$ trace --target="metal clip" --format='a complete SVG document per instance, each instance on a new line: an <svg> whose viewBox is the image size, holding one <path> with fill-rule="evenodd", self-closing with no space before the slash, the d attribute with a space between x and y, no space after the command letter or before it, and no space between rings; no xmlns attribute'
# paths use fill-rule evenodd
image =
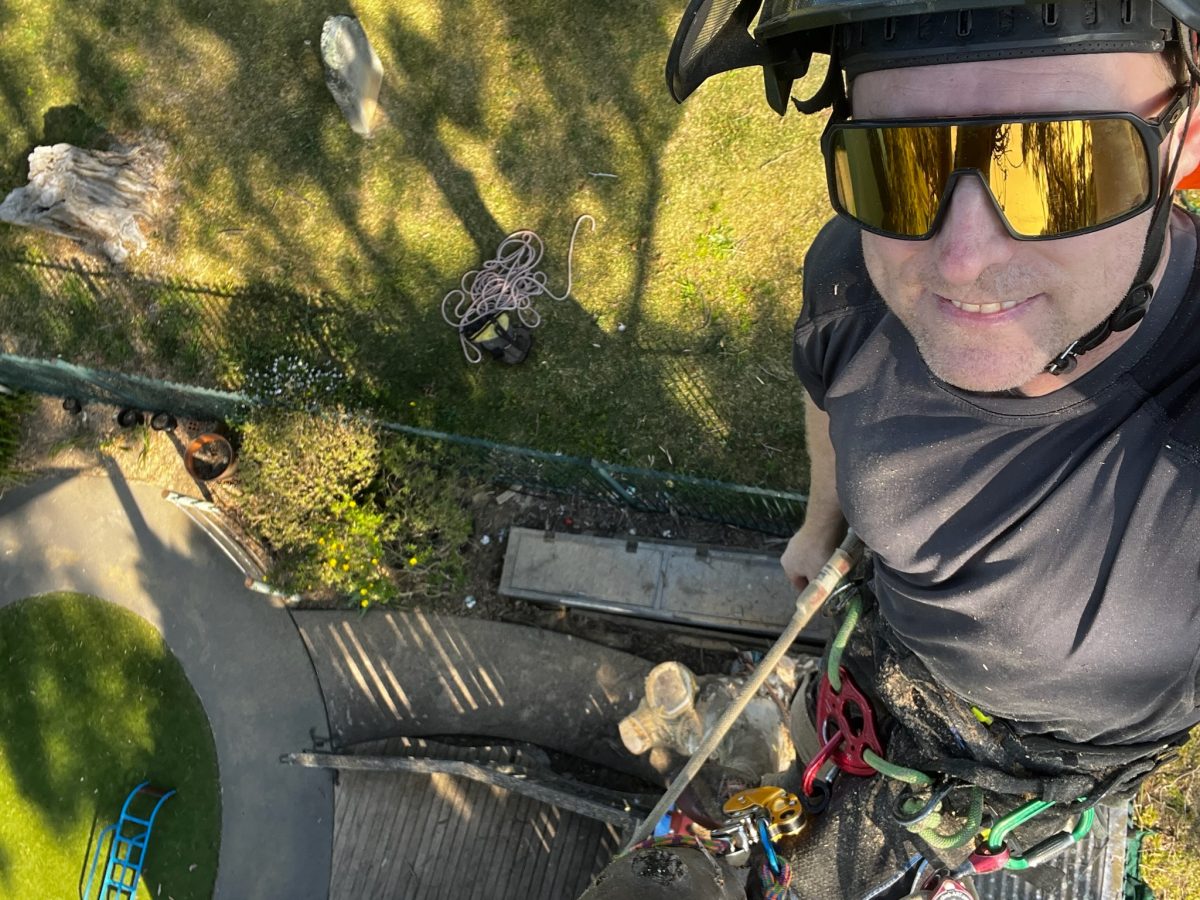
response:
<svg viewBox="0 0 1200 900"><path fill-rule="evenodd" d="M906 812L906 801L919 799L907 785L898 794L893 804L892 814L895 821L900 825L906 828L917 825L933 814L946 798L958 785L948 781L938 785L934 785L931 790L931 795L928 801L914 813Z"/></svg>

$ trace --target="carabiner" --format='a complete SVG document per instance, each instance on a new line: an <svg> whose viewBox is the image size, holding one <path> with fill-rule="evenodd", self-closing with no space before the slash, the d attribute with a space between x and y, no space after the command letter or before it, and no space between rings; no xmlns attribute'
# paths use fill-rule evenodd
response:
<svg viewBox="0 0 1200 900"><path fill-rule="evenodd" d="M1081 813L1071 831L1064 831L1050 836L1019 855L1013 855L1005 866L1009 869L1018 870L1036 867L1061 853L1087 835L1091 828L1095 817L1094 809L1088 808Z"/></svg>
<svg viewBox="0 0 1200 900"><path fill-rule="evenodd" d="M767 862L772 872L776 875L780 874L781 868L766 821L760 818L757 822L759 841L763 847Z"/></svg>
<svg viewBox="0 0 1200 900"><path fill-rule="evenodd" d="M805 796L813 797L813 788L816 777L819 771L829 760L833 753L842 742L843 736L841 730L835 730L832 736L826 740L822 747L804 769L802 781L802 791Z"/></svg>
<svg viewBox="0 0 1200 900"><path fill-rule="evenodd" d="M930 799L918 810L910 813L905 811L906 801L919 799L910 790L910 786L906 784L894 800L892 812L893 818L902 827L909 828L918 824L933 814L949 794L960 785L947 781L932 787Z"/></svg>
<svg viewBox="0 0 1200 900"><path fill-rule="evenodd" d="M1071 830L1057 833L1036 844L1023 854L1012 854L1005 865L1005 869L1018 870L1034 867L1057 855L1087 835L1094 823L1095 810L1090 807L1082 811ZM997 821L989 833L987 845L989 853L996 854L1008 849L1005 840L1009 833L1054 805L1053 801L1033 800L1018 808Z"/></svg>

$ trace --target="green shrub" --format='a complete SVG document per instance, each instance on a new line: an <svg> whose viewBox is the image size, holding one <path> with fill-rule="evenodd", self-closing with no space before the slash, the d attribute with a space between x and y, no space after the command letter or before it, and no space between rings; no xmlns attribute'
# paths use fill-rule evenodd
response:
<svg viewBox="0 0 1200 900"><path fill-rule="evenodd" d="M459 589L465 581L466 572L462 550L472 535L472 519L466 507L465 488L453 465L452 456L428 443L419 443L393 435L387 438L382 451L382 473L378 499L388 518L396 523L397 542L389 549L389 556L398 573L404 573L400 580L414 590L419 588L427 594Z"/></svg>
<svg viewBox="0 0 1200 900"><path fill-rule="evenodd" d="M396 524L372 502L372 494L361 504L349 497L333 504L324 518L315 525L312 542L301 551L290 554L285 560L285 575L289 589L310 591L318 587L330 589L365 608L374 603L388 603L399 598L399 593L387 563L387 547L396 536Z"/></svg>
<svg viewBox="0 0 1200 900"><path fill-rule="evenodd" d="M263 538L280 551L310 551L329 525L334 507L362 494L374 478L379 466L379 438L373 427L339 414L317 415L304 412L261 410L243 426L238 478L244 492L243 513Z"/></svg>
<svg viewBox="0 0 1200 900"><path fill-rule="evenodd" d="M415 442L392 435L381 437L373 427L344 416L323 416L300 412L260 411L244 428L239 467L244 518L278 551L272 580L285 590L304 592L328 590L364 608L411 598L436 596L461 587L466 573L461 550L471 536L472 523L463 501L463 490L450 462L432 444Z"/></svg>

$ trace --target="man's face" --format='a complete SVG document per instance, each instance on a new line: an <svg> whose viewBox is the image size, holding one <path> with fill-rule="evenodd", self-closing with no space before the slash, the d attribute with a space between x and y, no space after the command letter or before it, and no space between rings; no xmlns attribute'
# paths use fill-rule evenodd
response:
<svg viewBox="0 0 1200 900"><path fill-rule="evenodd" d="M977 177L960 178L935 235L926 241L901 241L863 232L862 243L869 276L889 307L911 332L925 361L938 378L968 391L1000 391L1028 384L1065 347L1105 319L1128 291L1138 267L1152 212L1090 234L1048 241L1017 241L1009 236ZM853 87L853 114L860 119L926 118L1092 111L1131 112L1150 119L1162 111L1172 96L1172 83L1161 62L1152 54L1125 53L1082 55L907 68L864 74Z"/></svg>

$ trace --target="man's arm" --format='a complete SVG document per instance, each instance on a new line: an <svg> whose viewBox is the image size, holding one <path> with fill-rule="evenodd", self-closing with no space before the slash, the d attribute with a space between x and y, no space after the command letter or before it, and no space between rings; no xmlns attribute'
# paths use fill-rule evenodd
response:
<svg viewBox="0 0 1200 900"><path fill-rule="evenodd" d="M806 396L805 408L806 422L806 440L810 464L810 487L806 515L802 526L791 539L781 558L781 563L788 577L798 590L802 590L817 573L845 536L847 525L838 499L835 468L835 452L829 436L829 417Z"/></svg>

